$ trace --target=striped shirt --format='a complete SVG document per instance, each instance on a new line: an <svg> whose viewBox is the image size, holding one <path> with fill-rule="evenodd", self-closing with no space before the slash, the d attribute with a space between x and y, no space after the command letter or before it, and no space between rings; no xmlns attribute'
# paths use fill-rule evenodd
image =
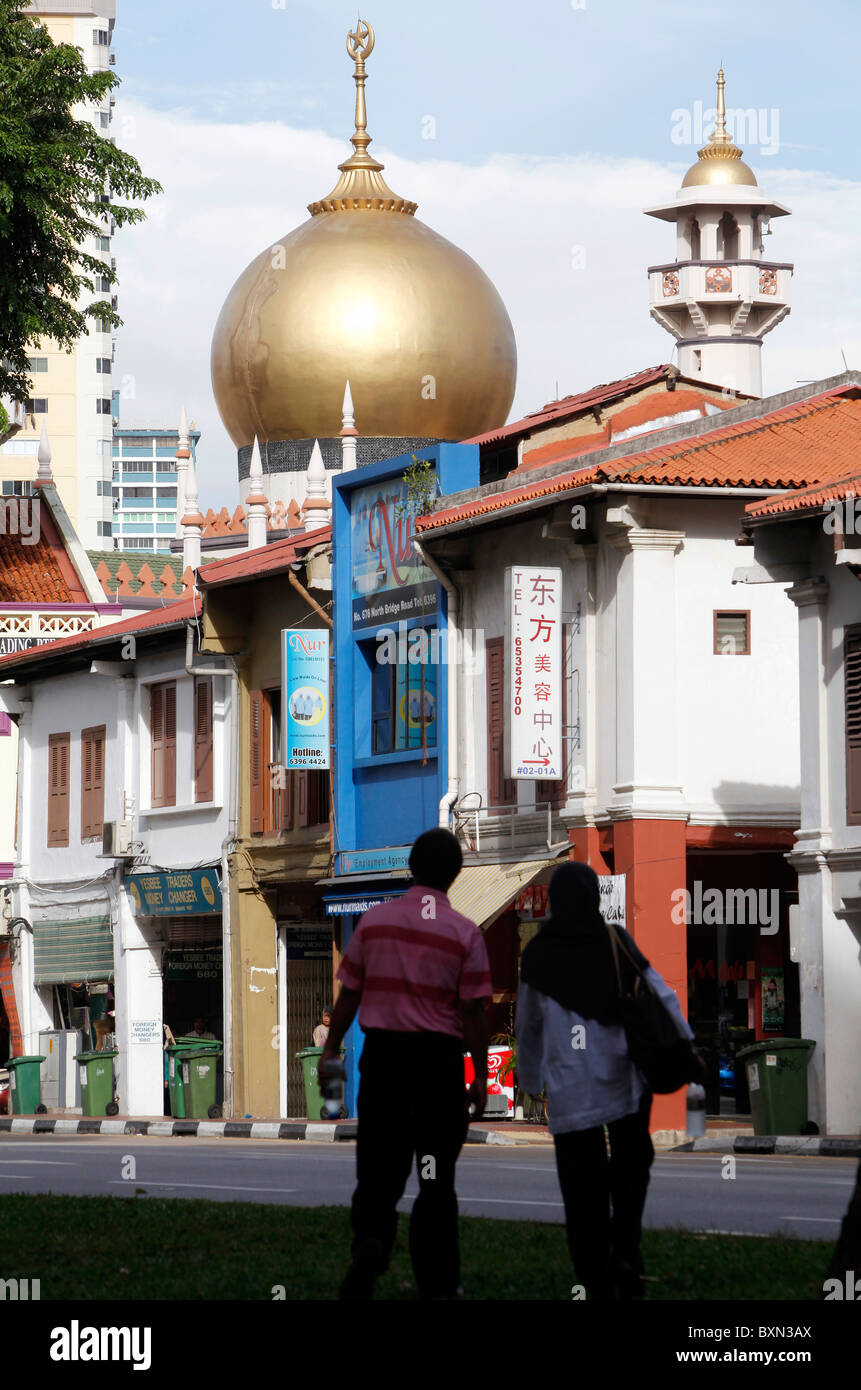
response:
<svg viewBox="0 0 861 1390"><path fill-rule="evenodd" d="M364 914L346 950L337 974L344 987L361 993L359 1020L361 1027L410 1032L433 1032L463 1037L457 1003L492 997L489 963L483 935L474 923L451 908L444 892L416 884L398 899L376 906Z"/></svg>

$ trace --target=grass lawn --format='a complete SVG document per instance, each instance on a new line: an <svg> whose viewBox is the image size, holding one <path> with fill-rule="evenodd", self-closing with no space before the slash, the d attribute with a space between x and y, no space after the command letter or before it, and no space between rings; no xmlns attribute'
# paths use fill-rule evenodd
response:
<svg viewBox="0 0 861 1390"><path fill-rule="evenodd" d="M287 1299L332 1299L348 1259L349 1230L347 1209L157 1199L141 1194L127 1198L0 1195L0 1247L3 1277L41 1279L41 1299L272 1299L274 1285L284 1285ZM645 1232L644 1243L649 1299L819 1299L831 1248L830 1243L777 1238L705 1236L666 1230ZM568 1299L574 1281L562 1226L470 1217L461 1217L462 1275L467 1297L479 1299ZM416 1298L408 1252L406 1219L402 1217L392 1267L377 1287L377 1297L395 1300Z"/></svg>

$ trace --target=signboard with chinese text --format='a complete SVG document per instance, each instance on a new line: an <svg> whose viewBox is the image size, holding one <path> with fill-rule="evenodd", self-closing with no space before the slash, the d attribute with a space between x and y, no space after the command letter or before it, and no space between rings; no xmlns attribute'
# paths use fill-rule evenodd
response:
<svg viewBox="0 0 861 1390"><path fill-rule="evenodd" d="M419 561L413 550L414 518L407 504L405 483L402 475L353 491L351 497L351 585L353 629L378 626L436 614L439 604L439 586L433 573Z"/></svg>
<svg viewBox="0 0 861 1390"><path fill-rule="evenodd" d="M330 764L329 655L329 633L327 629L298 628L282 630L282 676L283 766L289 769L328 769Z"/></svg>
<svg viewBox="0 0 861 1390"><path fill-rule="evenodd" d="M515 566L505 570L505 678L506 682L505 737L505 777L515 780L559 780L563 777L564 731L562 724L562 569L555 567Z"/></svg>

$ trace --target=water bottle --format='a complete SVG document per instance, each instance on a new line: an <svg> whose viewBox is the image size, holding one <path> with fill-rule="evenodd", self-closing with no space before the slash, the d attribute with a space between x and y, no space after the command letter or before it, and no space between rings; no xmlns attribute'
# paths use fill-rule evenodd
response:
<svg viewBox="0 0 861 1390"><path fill-rule="evenodd" d="M344 1064L341 1060L333 1060L327 1063L325 1080L320 1078L321 1091L324 1103L323 1108L327 1118L334 1120L338 1118L344 1103L344 1089L346 1077L346 1072Z"/></svg>
<svg viewBox="0 0 861 1390"><path fill-rule="evenodd" d="M706 1133L706 1095L704 1087L697 1083L692 1083L687 1087L686 1104L687 1110L686 1127L687 1133L690 1138L704 1137Z"/></svg>

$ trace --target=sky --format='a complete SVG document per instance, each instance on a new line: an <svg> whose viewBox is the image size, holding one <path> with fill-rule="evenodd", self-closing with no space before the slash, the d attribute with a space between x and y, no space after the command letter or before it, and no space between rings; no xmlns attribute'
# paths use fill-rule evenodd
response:
<svg viewBox="0 0 861 1390"><path fill-rule="evenodd" d="M512 318L520 357L512 420L554 398L670 359L672 339L649 319L646 266L675 256L673 228L641 214L643 207L671 200L707 129L717 67L725 68L727 106L752 112L742 144L762 188L794 213L773 221L766 257L795 263L792 314L764 341L764 390L772 393L852 367L861 368L861 162L856 141L861 8L856 0L824 0L818 5L760 0L533 0L530 6L503 0L369 0L377 46L368 61L368 126L390 187L419 203L418 217L473 256L494 281ZM222 302L247 263L307 218L306 204L331 190L353 129L354 86L344 40L357 19L354 5L332 0L118 0L114 47L119 78L114 135L165 188L148 206L148 220L116 234L120 315L115 378L124 424L174 422L184 403L203 435L197 456L202 504L232 509L238 499L235 450L220 421L209 379L209 345Z"/></svg>

